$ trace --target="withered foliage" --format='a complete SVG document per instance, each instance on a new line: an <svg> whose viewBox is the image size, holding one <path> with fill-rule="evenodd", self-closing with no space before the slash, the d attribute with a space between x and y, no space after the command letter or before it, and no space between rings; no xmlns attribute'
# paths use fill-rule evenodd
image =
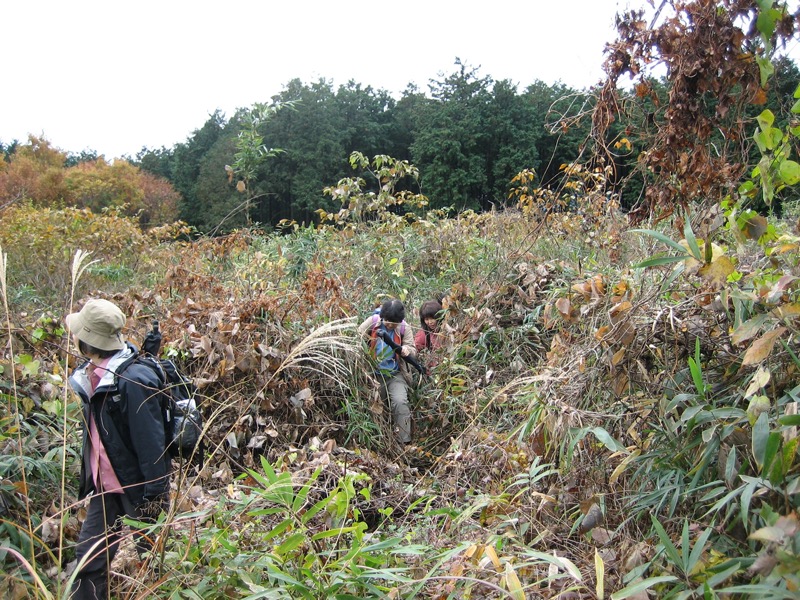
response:
<svg viewBox="0 0 800 600"><path fill-rule="evenodd" d="M757 58L768 58L758 41L756 1L750 0L700 0L685 2L663 0L649 24L643 10L627 12L617 17L618 40L607 46L604 68L608 77L598 95L598 104L593 116L593 137L601 148L606 148L610 125L623 113L630 119L632 100L624 100L618 86L623 75L631 78L637 104L648 98L654 107L643 115L643 121L625 133L640 137L644 150L638 159L646 181L643 199L630 216L640 221L655 213L668 217L678 206L705 201L716 203L726 196L737 183L745 168L750 134L749 123L744 117L747 106L764 104L766 98ZM790 40L797 28L797 15L786 11L776 23L771 46L778 47ZM660 75L664 68L669 96L664 104L652 89L652 78Z"/></svg>

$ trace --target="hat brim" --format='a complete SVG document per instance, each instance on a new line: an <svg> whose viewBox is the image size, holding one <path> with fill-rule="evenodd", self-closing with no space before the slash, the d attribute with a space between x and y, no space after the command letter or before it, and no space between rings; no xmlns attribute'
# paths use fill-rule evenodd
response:
<svg viewBox="0 0 800 600"><path fill-rule="evenodd" d="M103 335L89 329L85 324L80 312L68 314L65 318L65 322L72 335L75 335L81 341L97 349L106 351L119 350L125 348L125 337L120 333L114 336L109 336Z"/></svg>

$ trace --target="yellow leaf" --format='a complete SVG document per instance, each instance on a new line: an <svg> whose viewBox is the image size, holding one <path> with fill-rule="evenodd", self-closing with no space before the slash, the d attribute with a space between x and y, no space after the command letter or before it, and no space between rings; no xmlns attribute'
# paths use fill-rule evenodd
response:
<svg viewBox="0 0 800 600"><path fill-rule="evenodd" d="M766 386L770 379L770 371L761 366L760 366L751 381L745 393L744 398L747 399L752 396L762 388Z"/></svg>
<svg viewBox="0 0 800 600"><path fill-rule="evenodd" d="M591 280L592 298L599 298L605 294L605 285L603 279L601 275L597 275Z"/></svg>
<svg viewBox="0 0 800 600"><path fill-rule="evenodd" d="M793 252L791 253L797 252L800 247L798 244L792 243L787 244L782 244L776 248L773 252L773 254L783 254Z"/></svg>
<svg viewBox="0 0 800 600"><path fill-rule="evenodd" d="M604 567L604 562L596 547L595 549L595 557L596 583L596 589L598 600L603 600L604 596L604 576L605 572Z"/></svg>
<svg viewBox="0 0 800 600"><path fill-rule="evenodd" d="M627 468L641 453L641 449L636 449L618 465L612 473L609 479L609 484L614 484L617 480Z"/></svg>
<svg viewBox="0 0 800 600"><path fill-rule="evenodd" d="M470 558L471 557L475 554L478 549L478 547L476 544L472 544L465 550L464 554L466 558Z"/></svg>
<svg viewBox="0 0 800 600"><path fill-rule="evenodd" d="M724 287L727 282L727 277L736 270L733 263L727 256L722 256L712 262L711 264L702 266L698 271L699 275L709 282L715 289L720 289Z"/></svg>
<svg viewBox="0 0 800 600"><path fill-rule="evenodd" d="M766 333L752 344L745 354L742 363L743 366L760 364L765 359L769 356L776 341L786 331L786 327L780 327Z"/></svg>
<svg viewBox="0 0 800 600"><path fill-rule="evenodd" d="M490 559L498 572L502 571L502 567L498 557L493 547L491 546L485 546L485 553Z"/></svg>
<svg viewBox="0 0 800 600"><path fill-rule="evenodd" d="M689 257L684 260L685 272L690 275L698 272L705 262L705 242L702 240L697 240L698 248L700 252L700 256L696 257L693 256L688 242L684 238L677 243L685 248ZM724 250L716 244L712 243L711 248L711 263L724 256Z"/></svg>
<svg viewBox="0 0 800 600"><path fill-rule="evenodd" d="M525 600L525 595L520 581L513 567L510 562L506 562L505 571L503 578L506 588L515 600Z"/></svg>

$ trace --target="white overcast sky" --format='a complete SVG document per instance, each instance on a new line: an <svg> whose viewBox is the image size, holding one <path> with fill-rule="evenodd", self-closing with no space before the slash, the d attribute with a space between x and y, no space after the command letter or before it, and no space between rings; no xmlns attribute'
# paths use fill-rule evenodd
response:
<svg viewBox="0 0 800 600"><path fill-rule="evenodd" d="M522 89L537 79L549 84L559 81L576 88L590 87L601 79L604 45L615 39L614 14L645 5L645 0L493 0L482 2L439 0L396 0L392 2L321 0L228 0L224 1L142 0L7 0L0 11L0 38L4 52L0 98L0 141L7 144L14 139L26 142L28 134L41 135L63 151L94 150L110 159L147 148L171 147L186 140L218 108L230 117L237 108L268 100L295 77L308 84L324 77L337 87L351 79L365 86L387 90L398 98L409 82L426 92L428 80L453 73L456 57L496 80L509 79Z"/></svg>

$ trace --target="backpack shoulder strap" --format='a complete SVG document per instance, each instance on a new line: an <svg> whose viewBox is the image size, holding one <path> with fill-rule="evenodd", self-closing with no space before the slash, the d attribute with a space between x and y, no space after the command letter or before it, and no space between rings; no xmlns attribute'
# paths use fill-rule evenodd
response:
<svg viewBox="0 0 800 600"><path fill-rule="evenodd" d="M119 377L134 363L140 364L146 366L155 373L159 381L159 387L163 387L166 381L166 376L159 360L146 355L137 354L129 358L121 364L119 365L114 374L115 383L118 382Z"/></svg>

